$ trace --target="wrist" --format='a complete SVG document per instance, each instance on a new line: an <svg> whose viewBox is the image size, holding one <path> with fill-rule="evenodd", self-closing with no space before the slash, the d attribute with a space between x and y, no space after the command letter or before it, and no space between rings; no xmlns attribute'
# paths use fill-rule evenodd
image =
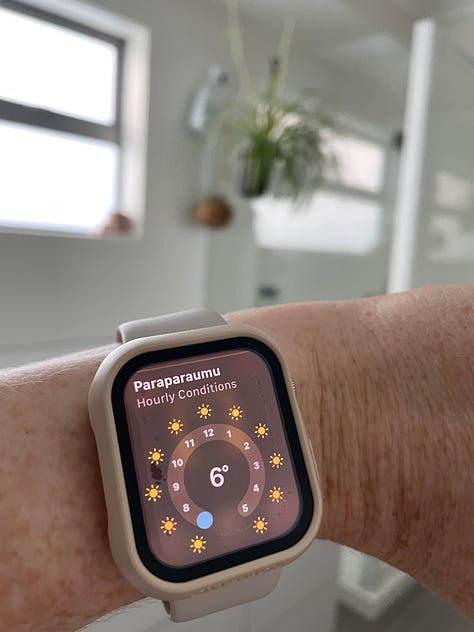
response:
<svg viewBox="0 0 474 632"><path fill-rule="evenodd" d="M388 312L403 313L400 305L386 307L387 298L369 300L280 306L232 314L229 319L259 327L273 336L287 358L296 385L298 402L312 442L321 478L323 497L323 517L319 533L320 538L333 540L392 562L399 557L399 550L406 535L406 517L399 511L408 490L418 488L417 480L403 480L409 475L401 469L401 464L412 456L404 450L403 441L409 428L401 436L398 425L403 404L399 396L406 391L407 370L400 358L403 350L394 345L381 318L381 306L386 319ZM410 460L408 470L413 469Z"/></svg>
<svg viewBox="0 0 474 632"><path fill-rule="evenodd" d="M472 313L473 287L429 288L404 294L357 301L307 306L309 327L293 313L293 329L299 330L294 339L299 349L294 371L302 386L300 400L303 416L309 425L321 473L325 514L319 535L365 552L402 569L472 612L473 563L471 537L472 523L465 515L474 504L472 453L474 430L472 422L474 366L470 360L474 354Z"/></svg>
<svg viewBox="0 0 474 632"><path fill-rule="evenodd" d="M344 407L350 408L353 397L350 391L352 382L346 381L343 388L339 388L340 372L339 327L338 323L346 312L348 304L327 303L278 306L244 311L228 315L226 320L250 325L263 330L273 337L288 362L295 385L298 403L312 443L320 476L323 496L323 515L318 537L339 542L350 539L350 533L358 529L358 504L353 493L346 493L347 482L355 479L354 471L358 464L358 459L352 447L352 427L346 424L341 412Z"/></svg>

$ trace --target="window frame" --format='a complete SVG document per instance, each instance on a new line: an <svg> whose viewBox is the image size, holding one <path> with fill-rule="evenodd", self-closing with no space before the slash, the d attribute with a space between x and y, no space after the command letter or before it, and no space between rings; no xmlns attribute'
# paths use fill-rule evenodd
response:
<svg viewBox="0 0 474 632"><path fill-rule="evenodd" d="M132 228L128 233L106 236L101 233L84 231L70 231L62 227L39 226L29 227L0 223L0 234L5 233L92 239L139 239L143 234L146 190L146 180L151 52L151 29L129 18L89 4L67 0L0 0L0 7L25 15L31 16L114 45L117 51L115 110L115 122L109 125L59 113L48 109L0 99L0 120L26 125L39 130L48 130L70 134L86 139L107 141L116 144L119 153L114 194L114 205L117 211L126 215L132 222Z"/></svg>
<svg viewBox="0 0 474 632"><path fill-rule="evenodd" d="M8 100L0 99L0 119L35 127L68 133L111 142L121 146L121 107L123 92L123 70L125 41L122 39L80 23L65 17L25 3L19 0L0 0L0 7L5 9L65 28L111 44L117 49L117 68L115 98L115 122L111 125L102 124L77 117L62 114L46 108L32 106Z"/></svg>

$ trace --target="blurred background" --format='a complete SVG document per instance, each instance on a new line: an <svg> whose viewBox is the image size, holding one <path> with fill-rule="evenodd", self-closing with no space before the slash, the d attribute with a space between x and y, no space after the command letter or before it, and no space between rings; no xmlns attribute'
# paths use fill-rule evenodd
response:
<svg viewBox="0 0 474 632"><path fill-rule="evenodd" d="M0 0L0 283L1 299L0 368L112 341L118 322L202 305L225 311L292 301L354 298L426 285L474 280L474 0L239 0L102 0L92 3L75 0ZM266 599L186 625L185 630L285 631L290 626L323 632L421 630L452 632L474 630L474 623L398 571L356 552L318 541L303 558L284 571L278 590ZM147 600L137 607L89 627L91 631L169 629L160 605Z"/></svg>

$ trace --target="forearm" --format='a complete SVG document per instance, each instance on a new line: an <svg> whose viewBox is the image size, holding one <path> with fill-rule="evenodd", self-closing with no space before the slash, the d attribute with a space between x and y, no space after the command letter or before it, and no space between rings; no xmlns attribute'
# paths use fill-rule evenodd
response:
<svg viewBox="0 0 474 632"><path fill-rule="evenodd" d="M297 305L241 313L237 318L266 329L275 337L289 358L297 386L299 404L310 431L321 474L325 507L320 537L350 546L384 560L406 571L474 617L474 286L432 288L404 294L351 302Z"/></svg>
<svg viewBox="0 0 474 632"><path fill-rule="evenodd" d="M300 405L311 434L322 478L325 510L320 536L355 547L398 565L472 613L474 577L471 540L473 497L472 463L474 394L472 288L451 288L362 301L278 307L230 315L229 320L251 324L269 332L283 348L295 378ZM2 537L0 541L0 620L4 630L75 630L108 611L140 598L114 568L107 544L106 515L93 436L88 423L87 393L93 374L107 350L100 350L0 374L0 442L3 448L0 506Z"/></svg>
<svg viewBox="0 0 474 632"><path fill-rule="evenodd" d="M100 362L112 348L83 353L0 373L0 444L2 448L0 487L0 516L2 536L0 540L0 630L11 631L63 632L75 630L118 607L140 598L136 591L120 576L113 563L107 543L107 520L94 438L88 421L87 400L89 385Z"/></svg>

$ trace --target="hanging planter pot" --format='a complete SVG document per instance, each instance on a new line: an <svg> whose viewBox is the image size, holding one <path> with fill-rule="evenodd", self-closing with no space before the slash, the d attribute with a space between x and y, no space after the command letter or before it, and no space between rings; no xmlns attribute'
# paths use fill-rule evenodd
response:
<svg viewBox="0 0 474 632"><path fill-rule="evenodd" d="M233 209L225 198L221 196L216 195L207 198L198 203L193 210L193 219L200 225L215 229L224 227L232 221Z"/></svg>
<svg viewBox="0 0 474 632"><path fill-rule="evenodd" d="M254 159L250 158L246 158L243 163L240 192L243 197L249 199L262 196L268 191L271 174L268 169L264 169L260 163Z"/></svg>
<svg viewBox="0 0 474 632"><path fill-rule="evenodd" d="M272 178L275 160L275 147L273 142L267 138L255 138L252 143L242 154L242 171L240 189L241 195L246 198L260 197L268 192Z"/></svg>

